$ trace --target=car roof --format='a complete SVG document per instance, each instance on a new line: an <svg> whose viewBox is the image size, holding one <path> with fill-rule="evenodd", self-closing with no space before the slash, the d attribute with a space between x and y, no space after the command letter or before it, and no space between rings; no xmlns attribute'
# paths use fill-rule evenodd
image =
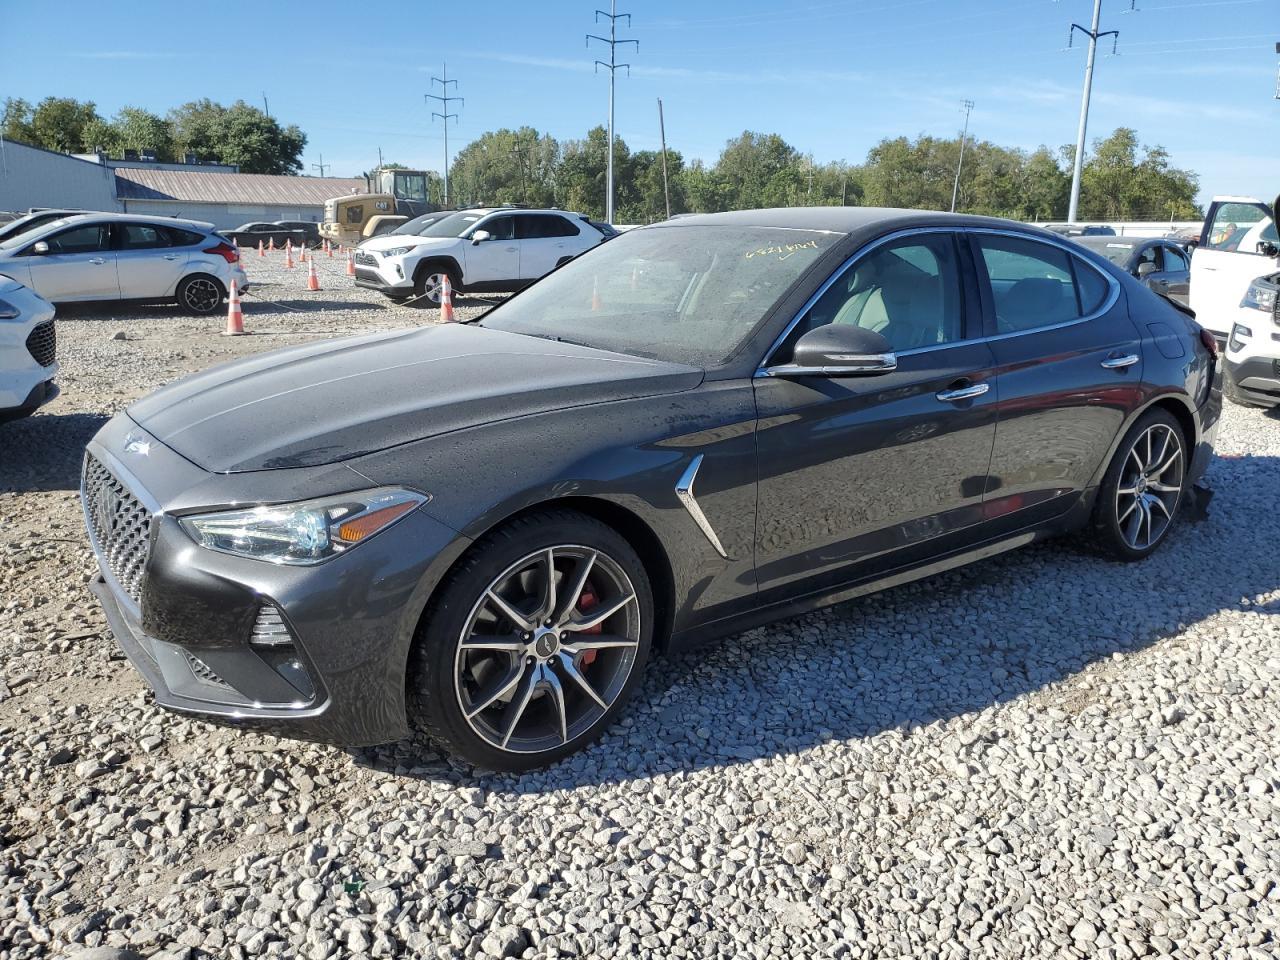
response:
<svg viewBox="0 0 1280 960"><path fill-rule="evenodd" d="M148 224L174 226L182 226L213 231L214 225L210 222L188 219L124 213L87 213L64 217L65 222L78 224L91 221L110 222L144 223Z"/></svg>
<svg viewBox="0 0 1280 960"><path fill-rule="evenodd" d="M785 228L850 234L875 229L889 230L928 226L945 227L983 226L1004 229L1014 228L1031 234L1044 233L1040 228L1006 219L931 211L872 207L845 207L825 206L757 209L707 214L694 214L656 223L639 229L669 229L706 225Z"/></svg>

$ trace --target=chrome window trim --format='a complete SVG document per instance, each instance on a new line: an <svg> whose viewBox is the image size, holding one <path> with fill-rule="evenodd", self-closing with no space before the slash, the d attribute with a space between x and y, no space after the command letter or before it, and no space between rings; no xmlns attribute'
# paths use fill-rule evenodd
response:
<svg viewBox="0 0 1280 960"><path fill-rule="evenodd" d="M856 261L884 245L895 240L916 235L945 233L962 236L977 234L1008 236L1056 247L1103 278L1108 287L1108 294L1096 310L1082 317L1023 330L952 341L946 343L895 351L896 357L909 356L960 346L992 342L1084 324L1108 314L1119 299L1120 287L1113 277L1087 261L1069 241L1053 236L1041 236L1021 231L994 227L970 226L935 226L903 229L872 240L850 255L803 305L766 352L764 360L758 365L753 377L768 377L771 358L813 306L847 270Z"/></svg>

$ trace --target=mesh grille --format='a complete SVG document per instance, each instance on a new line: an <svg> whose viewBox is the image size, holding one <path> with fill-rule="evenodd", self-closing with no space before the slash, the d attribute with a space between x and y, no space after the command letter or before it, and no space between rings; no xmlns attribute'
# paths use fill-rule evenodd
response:
<svg viewBox="0 0 1280 960"><path fill-rule="evenodd" d="M273 606L262 606L254 625L251 640L251 644L270 646L281 646L291 644L292 640L288 628L283 621L278 609Z"/></svg>
<svg viewBox="0 0 1280 960"><path fill-rule="evenodd" d="M230 686L220 677L203 661L189 653L185 653L186 659L194 675L199 679L209 683L225 687Z"/></svg>
<svg viewBox="0 0 1280 960"><path fill-rule="evenodd" d="M377 266L377 260L372 254L358 250L354 255L354 263L369 266Z"/></svg>
<svg viewBox="0 0 1280 960"><path fill-rule="evenodd" d="M53 319L49 320L35 326L26 339L26 346L32 357L42 366L47 367L52 365L56 358L56 333Z"/></svg>
<svg viewBox="0 0 1280 960"><path fill-rule="evenodd" d="M86 454L82 482L82 491L85 513L101 559L135 603L140 602L141 583L150 548L150 512L91 454Z"/></svg>

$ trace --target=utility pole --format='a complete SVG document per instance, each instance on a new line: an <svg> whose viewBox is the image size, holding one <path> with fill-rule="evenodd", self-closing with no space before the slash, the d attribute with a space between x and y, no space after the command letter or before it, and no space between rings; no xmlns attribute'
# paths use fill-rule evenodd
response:
<svg viewBox="0 0 1280 960"><path fill-rule="evenodd" d="M638 40L630 39L620 40L616 39L616 26L619 19L626 19L628 28L631 26L630 14L617 14L616 9L616 0L611 0L611 7L609 12L596 9L596 24L602 16L608 18L610 23L609 38L590 34L586 34L586 44L588 48L592 39L608 44L610 60L606 63L600 60L595 61L597 73L600 66L610 70L609 89L606 203L605 216L606 222L612 223L614 214L614 87L617 68L625 68L629 77L630 64L620 64L616 62L616 47L621 44L635 44L635 48L638 53Z"/></svg>
<svg viewBox="0 0 1280 960"><path fill-rule="evenodd" d="M457 80L448 80L447 75L447 63L444 63L441 77L431 76L431 83L440 83L442 91L440 95L430 93L423 95L426 101L435 100L440 104L442 112L432 111L432 120L438 117L442 120L444 128L444 150L443 195L444 206L447 208L449 204L449 182L448 178L449 156L447 128L450 117L458 122L459 114L449 112L449 104L453 101L458 101L464 105L465 101L461 96L449 96L449 84L453 84L456 91Z"/></svg>
<svg viewBox="0 0 1280 960"><path fill-rule="evenodd" d="M267 96L264 91L262 95L264 104L264 113L268 119L270 117L269 106Z"/></svg>
<svg viewBox="0 0 1280 960"><path fill-rule="evenodd" d="M1082 97L1069 206L1067 221L1073 224L1077 218L1092 80L1096 54L1097 41L1102 37L1113 36L1113 53L1115 53L1119 30L1099 31L1102 0L1094 0L1091 28L1087 29L1077 23L1071 23L1068 48L1071 48L1076 29L1089 37L1089 44ZM1136 0L1131 3L1131 11L1136 9Z"/></svg>
<svg viewBox="0 0 1280 960"><path fill-rule="evenodd" d="M960 147L960 152L954 184L950 212L955 212L957 202L959 185L967 137L970 114L974 106L974 102L967 98L963 103L965 118Z"/></svg>
<svg viewBox="0 0 1280 960"><path fill-rule="evenodd" d="M381 168L383 165L383 153L381 148L379 145L378 150L378 168Z"/></svg>
<svg viewBox="0 0 1280 960"><path fill-rule="evenodd" d="M311 164L312 169L318 169L320 177L324 177L326 169L332 165L328 165L323 162L323 155L320 153L319 158L320 162Z"/></svg>
<svg viewBox="0 0 1280 960"><path fill-rule="evenodd" d="M671 212L667 163L667 154L665 138L665 130L662 99L657 98L659 116L662 153L662 169L666 218L670 220Z"/></svg>

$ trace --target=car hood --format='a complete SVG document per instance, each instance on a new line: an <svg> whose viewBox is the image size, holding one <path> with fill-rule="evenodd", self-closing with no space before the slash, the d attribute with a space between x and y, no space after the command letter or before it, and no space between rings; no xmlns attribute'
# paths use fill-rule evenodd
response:
<svg viewBox="0 0 1280 960"><path fill-rule="evenodd" d="M169 385L130 406L129 416L158 440L207 471L228 472L304 467L341 461L398 445L492 422L570 407L689 390L702 381L701 368L648 360L542 339L460 324L331 340L284 349L221 365Z"/></svg>
<svg viewBox="0 0 1280 960"><path fill-rule="evenodd" d="M397 247L412 246L416 247L429 246L443 247L459 243L459 238L453 237L447 237L431 238L407 235L384 234L364 241L359 245L361 250L380 251Z"/></svg>

